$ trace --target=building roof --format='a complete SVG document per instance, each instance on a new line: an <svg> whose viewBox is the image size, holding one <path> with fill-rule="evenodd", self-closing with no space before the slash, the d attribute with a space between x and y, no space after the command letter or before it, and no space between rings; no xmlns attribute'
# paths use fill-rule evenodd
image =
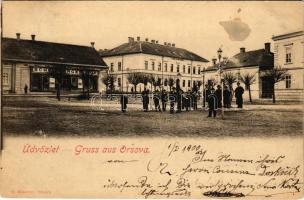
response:
<svg viewBox="0 0 304 200"><path fill-rule="evenodd" d="M9 61L42 63L55 64L53 63L60 64L85 66L100 67L106 67L106 64L99 55L99 53L92 47L67 44L65 44L48 42L32 40L28 40L8 38L2 38L2 60Z"/></svg>
<svg viewBox="0 0 304 200"><path fill-rule="evenodd" d="M264 68L270 68L274 66L274 56L272 52L266 52L265 49L258 49L260 50L256 50L245 52L241 52L228 59L226 66L222 61L220 65L224 66L223 69L230 69L234 68L247 67L258 66ZM207 68L205 71L209 71L218 70L218 64L217 64Z"/></svg>
<svg viewBox="0 0 304 200"><path fill-rule="evenodd" d="M125 43L117 47L110 50L100 51L100 55L103 57L117 56L121 55L132 54L140 53L156 55L176 58L195 61L205 62L209 62L208 60L194 53L184 49L175 47L173 46L165 45L154 43L143 41L135 41L131 42Z"/></svg>
<svg viewBox="0 0 304 200"><path fill-rule="evenodd" d="M275 41L280 40L290 38L304 35L304 31L302 30L303 31L299 31L287 33L271 37L273 38L271 39Z"/></svg>

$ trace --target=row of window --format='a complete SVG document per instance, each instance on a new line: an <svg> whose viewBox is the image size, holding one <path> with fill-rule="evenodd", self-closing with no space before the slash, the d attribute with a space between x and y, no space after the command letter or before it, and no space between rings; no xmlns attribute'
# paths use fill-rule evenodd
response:
<svg viewBox="0 0 304 200"><path fill-rule="evenodd" d="M169 69L167 63L164 63L164 67L163 71L166 72L170 72L185 73L191 74L191 66L188 66L186 72L186 67L184 64L182 67L182 71L179 64L176 65L176 70L174 70L174 64L170 64ZM155 63L154 61L151 62L151 66L149 69L149 62L147 61L146 60L144 64L145 66L145 70L147 70L151 69L152 71L156 70ZM201 69L202 68L198 67L196 72L196 66L193 66L192 70L192 74L201 74ZM162 64L159 62L157 65L157 71L162 71Z"/></svg>
<svg viewBox="0 0 304 200"><path fill-rule="evenodd" d="M164 63L164 72L173 72L182 73L187 74L185 73L191 74L191 66L188 66L186 72L186 67L184 64L182 67L182 71L179 64L176 65L176 70L174 70L174 64L171 64L168 70L168 64L166 63ZM153 60L149 69L149 62L147 61L146 60L144 64L145 66L145 70L149 70L150 68L153 72L154 71L156 70L156 64ZM195 66L193 66L192 69L192 74L201 74L201 68L199 67L198 66L197 71ZM157 71L162 71L162 65L160 62L157 64ZM121 71L122 69L122 63L120 62L118 62L117 71ZM110 63L110 72L114 72L114 63Z"/></svg>
<svg viewBox="0 0 304 200"><path fill-rule="evenodd" d="M182 80L182 84L181 85L182 87L186 87L186 82L187 84L187 88L188 86L190 89L191 85L191 80L188 80L187 83L186 80ZM168 86L169 85L169 81L170 80L166 79L164 81L164 86ZM119 88L121 85L121 78L118 78L117 81ZM193 85L197 84L198 81L195 81L194 79L193 84Z"/></svg>
<svg viewBox="0 0 304 200"><path fill-rule="evenodd" d="M110 63L110 72L114 72L114 63ZM122 63L120 62L118 62L118 69L117 67L118 71L120 71L122 70Z"/></svg>

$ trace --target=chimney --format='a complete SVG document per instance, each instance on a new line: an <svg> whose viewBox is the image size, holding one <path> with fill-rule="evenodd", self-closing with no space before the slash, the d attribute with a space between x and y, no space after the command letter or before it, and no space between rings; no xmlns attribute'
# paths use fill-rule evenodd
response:
<svg viewBox="0 0 304 200"><path fill-rule="evenodd" d="M266 53L270 53L270 43L265 43L265 51Z"/></svg>
<svg viewBox="0 0 304 200"><path fill-rule="evenodd" d="M21 34L20 33L16 33L16 36L17 40L21 40L20 39Z"/></svg>
<svg viewBox="0 0 304 200"><path fill-rule="evenodd" d="M137 40L138 41L140 41L140 37L138 35Z"/></svg>
<svg viewBox="0 0 304 200"><path fill-rule="evenodd" d="M165 47L167 44L167 42L164 42Z"/></svg>
<svg viewBox="0 0 304 200"><path fill-rule="evenodd" d="M155 43L155 40L151 40L151 43Z"/></svg>
<svg viewBox="0 0 304 200"><path fill-rule="evenodd" d="M175 47L175 43L172 43L172 47Z"/></svg>
<svg viewBox="0 0 304 200"><path fill-rule="evenodd" d="M158 44L158 40L156 40L155 43Z"/></svg>
<svg viewBox="0 0 304 200"><path fill-rule="evenodd" d="M91 47L94 48L94 46L95 42L91 42Z"/></svg>
<svg viewBox="0 0 304 200"><path fill-rule="evenodd" d="M169 47L170 45L171 47L171 43L167 43Z"/></svg>
<svg viewBox="0 0 304 200"><path fill-rule="evenodd" d="M147 42L150 40L147 38L144 40Z"/></svg>
<svg viewBox="0 0 304 200"><path fill-rule="evenodd" d="M35 41L35 35L33 33L31 36L32 41Z"/></svg>
<svg viewBox="0 0 304 200"><path fill-rule="evenodd" d="M128 37L128 41L129 43L134 42L134 38L132 37Z"/></svg>
<svg viewBox="0 0 304 200"><path fill-rule="evenodd" d="M243 47L241 48L240 49L240 53L245 53L245 48Z"/></svg>
<svg viewBox="0 0 304 200"><path fill-rule="evenodd" d="M215 58L212 59L212 60L214 67L216 64L217 59Z"/></svg>

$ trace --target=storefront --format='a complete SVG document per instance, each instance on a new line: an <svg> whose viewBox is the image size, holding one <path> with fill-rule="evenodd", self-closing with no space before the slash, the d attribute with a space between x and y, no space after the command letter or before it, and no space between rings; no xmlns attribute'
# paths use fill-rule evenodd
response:
<svg viewBox="0 0 304 200"><path fill-rule="evenodd" d="M7 38L3 38L2 53L3 51L2 63L3 75L2 73L3 93L25 93L25 87L29 93L42 92L55 92L59 88L63 91L74 93L78 93L86 91L93 92L98 92L100 77L100 72L108 68L96 50L92 47L64 44L53 43L31 40L26 40Z"/></svg>

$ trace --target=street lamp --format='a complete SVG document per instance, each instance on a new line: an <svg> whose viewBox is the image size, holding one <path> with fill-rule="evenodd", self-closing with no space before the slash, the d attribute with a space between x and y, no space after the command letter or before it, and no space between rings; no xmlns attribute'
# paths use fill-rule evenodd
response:
<svg viewBox="0 0 304 200"><path fill-rule="evenodd" d="M205 88L206 90L205 85L205 68L204 66L202 71L203 79L203 106L205 109L205 102L206 98L205 95Z"/></svg>
<svg viewBox="0 0 304 200"><path fill-rule="evenodd" d="M219 48L217 52L218 56L218 67L219 75L221 83L221 92L222 100L221 107L222 113L221 111L222 119L224 119L224 110L223 103L224 97L223 93L224 87L224 80L222 80L222 75L221 77L223 69L222 68L221 57L222 59L222 52L223 52L221 48Z"/></svg>

